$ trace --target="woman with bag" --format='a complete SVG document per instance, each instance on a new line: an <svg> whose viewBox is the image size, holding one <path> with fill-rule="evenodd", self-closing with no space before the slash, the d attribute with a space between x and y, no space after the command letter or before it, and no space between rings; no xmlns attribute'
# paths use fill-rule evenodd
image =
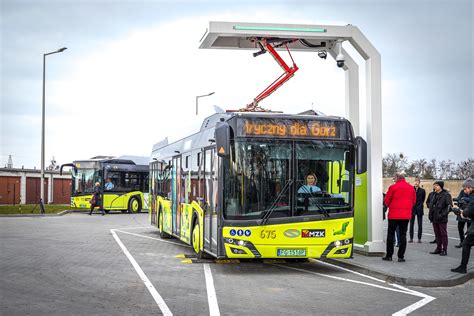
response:
<svg viewBox="0 0 474 316"><path fill-rule="evenodd" d="M102 197L102 192L99 181L98 183L96 181L93 195L90 201L91 205L91 207L89 215L92 215L92 213L95 207L99 207L100 210L103 217L105 214L105 212L103 208L102 207Z"/></svg>

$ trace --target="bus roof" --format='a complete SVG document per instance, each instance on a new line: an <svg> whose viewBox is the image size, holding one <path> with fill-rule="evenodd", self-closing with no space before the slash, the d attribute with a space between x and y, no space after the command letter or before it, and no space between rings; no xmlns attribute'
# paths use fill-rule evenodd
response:
<svg viewBox="0 0 474 316"><path fill-rule="evenodd" d="M111 156L97 156L90 159L77 160L73 162L94 162L107 163L120 164L141 165L148 166L150 159L149 157L145 156L122 155L117 157Z"/></svg>

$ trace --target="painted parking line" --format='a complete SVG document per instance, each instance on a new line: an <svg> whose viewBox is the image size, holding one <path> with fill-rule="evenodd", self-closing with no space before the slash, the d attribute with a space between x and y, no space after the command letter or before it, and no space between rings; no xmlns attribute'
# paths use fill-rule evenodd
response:
<svg viewBox="0 0 474 316"><path fill-rule="evenodd" d="M391 287L360 281L324 274L293 267L287 266L280 264L276 264L270 263L273 265L282 268L289 269L316 275L341 281L359 284L382 289L393 292L410 295L423 298L422 299L394 313L393 315L400 316L406 315L424 306L434 300L435 298L420 292L412 290L397 284L389 284ZM210 315L220 315L220 313L211 270L209 264L203 264L204 270ZM318 260L312 259L311 261L330 266L353 274L358 275L383 284L388 284L385 281L371 276L365 275L355 271ZM116 231L135 236L155 240L162 242L166 242L189 247L188 245L176 243L151 237L119 230L114 230Z"/></svg>
<svg viewBox="0 0 474 316"><path fill-rule="evenodd" d="M173 315L163 299L136 261L119 238L114 229L109 230L118 244L135 269L137 273L154 299L163 314L164 315L169 316Z"/></svg>
<svg viewBox="0 0 474 316"><path fill-rule="evenodd" d="M399 316L406 315L420 308L434 300L435 298L426 294L416 291L407 288L397 284L390 284L390 285L399 289L400 290L396 290L391 288L383 287L376 285L364 282L360 284L365 284L373 287L377 287L388 290L398 292L415 296L423 298L420 301L416 302L393 314ZM318 260L314 259L310 259L311 261L316 262L333 267L337 269L341 270L373 280L382 283L387 284L387 282L383 280L370 276L342 267ZM351 279L339 278L342 280L351 282L360 283L360 281L353 280L349 281ZM315 274L319 274L318 273L301 269L305 272ZM328 275L320 274L319 275L323 276L328 277ZM339 277L330 276L333 278L337 278Z"/></svg>
<svg viewBox="0 0 474 316"><path fill-rule="evenodd" d="M166 243L168 243L184 247L191 248L193 248L192 247L186 244L181 243L177 242L169 241L170 240L165 240L158 238L148 236L134 233L129 232L117 229L114 229L115 231L120 232L126 234L133 235L135 236L144 238L158 241Z"/></svg>
<svg viewBox="0 0 474 316"><path fill-rule="evenodd" d="M434 300L435 298L423 293L413 290L407 288L397 284L391 284L391 286L396 287L403 290L408 293L409 293L415 296L422 297L423 299L395 313L397 316L406 315L414 310L418 309ZM318 260L314 260L316 261L351 273L370 279L383 283L387 283L386 281L354 271L325 262Z"/></svg>
<svg viewBox="0 0 474 316"><path fill-rule="evenodd" d="M394 292L421 297L423 299L400 310L391 315L402 316L407 315L434 300L435 298L425 294L415 291L393 284L391 284L399 289L396 289L371 283L344 278L315 272L293 267L276 264L271 264L279 267L289 269L320 276L347 282L359 284L382 289ZM378 280L381 282L386 283L384 280ZM348 269L344 269L350 272L352 271ZM374 277L369 277L372 279Z"/></svg>
<svg viewBox="0 0 474 316"><path fill-rule="evenodd" d="M412 312L426 305L432 301L436 299L435 298L426 294L417 291L411 290L407 288L400 285L394 284L391 285L393 286L402 289L415 296L422 297L422 300L418 301L413 304L408 306L401 310L393 314L395 316L402 316L407 315Z"/></svg>
<svg viewBox="0 0 474 316"><path fill-rule="evenodd" d="M159 306L160 306L159 301L161 300L167 309L170 314L166 314L164 310L160 307L160 309L164 315L172 315L168 308L159 294L154 288L152 284L143 272L133 257L128 251L115 233L118 232L135 236L148 239L164 242L186 247L191 248L191 246L184 244L174 242L160 239L139 234L124 231L115 229L111 231L124 252L127 256L134 266L137 272L149 290L151 285L154 291L150 291L150 292ZM211 316L220 316L220 313L216 294L211 270L209 264L204 264L204 270L208 300L209 308ZM139 271L143 274L144 278L142 276ZM135 262L136 266L132 263Z"/></svg>
<svg viewBox="0 0 474 316"><path fill-rule="evenodd" d="M204 268L206 284L206 288L207 292L209 308L211 316L219 316L220 314L218 303L213 280L212 273L209 264L205 263L204 265L203 263Z"/></svg>
<svg viewBox="0 0 474 316"><path fill-rule="evenodd" d="M448 239L456 240L459 241L460 239L459 238L451 237L448 236ZM423 233L423 235L432 236L434 237L436 235L428 233Z"/></svg>

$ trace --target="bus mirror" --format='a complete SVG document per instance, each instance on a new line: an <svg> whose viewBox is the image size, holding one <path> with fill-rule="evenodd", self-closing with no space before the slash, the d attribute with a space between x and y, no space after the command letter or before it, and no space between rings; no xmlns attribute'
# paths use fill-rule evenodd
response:
<svg viewBox="0 0 474 316"><path fill-rule="evenodd" d="M219 122L216 124L215 133L215 139L216 143L217 153L219 157L228 157L230 153L230 127L228 123L226 122Z"/></svg>
<svg viewBox="0 0 474 316"><path fill-rule="evenodd" d="M361 137L360 136L356 137L356 173L358 174L362 174L366 172L367 172L367 145L366 141Z"/></svg>
<svg viewBox="0 0 474 316"><path fill-rule="evenodd" d="M73 176L74 175L78 174L77 173L77 169L75 165L71 163L67 164L65 164L61 165L60 170L60 174L61 176L63 172L63 168L66 167L71 167L72 169Z"/></svg>

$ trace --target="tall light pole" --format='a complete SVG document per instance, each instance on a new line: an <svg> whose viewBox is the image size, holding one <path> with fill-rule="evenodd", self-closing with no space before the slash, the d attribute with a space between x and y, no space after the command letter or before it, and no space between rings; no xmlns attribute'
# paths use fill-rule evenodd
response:
<svg viewBox="0 0 474 316"><path fill-rule="evenodd" d="M43 74L42 107L42 123L41 146L41 172L40 195L40 202L43 203L44 201L44 172L45 166L44 168L45 162L45 70L46 56L63 52L68 48L64 47L52 52L43 54Z"/></svg>
<svg viewBox="0 0 474 316"><path fill-rule="evenodd" d="M213 95L216 92L211 92L211 93L203 95L196 96L196 115L198 115L198 99L202 97L205 97Z"/></svg>

